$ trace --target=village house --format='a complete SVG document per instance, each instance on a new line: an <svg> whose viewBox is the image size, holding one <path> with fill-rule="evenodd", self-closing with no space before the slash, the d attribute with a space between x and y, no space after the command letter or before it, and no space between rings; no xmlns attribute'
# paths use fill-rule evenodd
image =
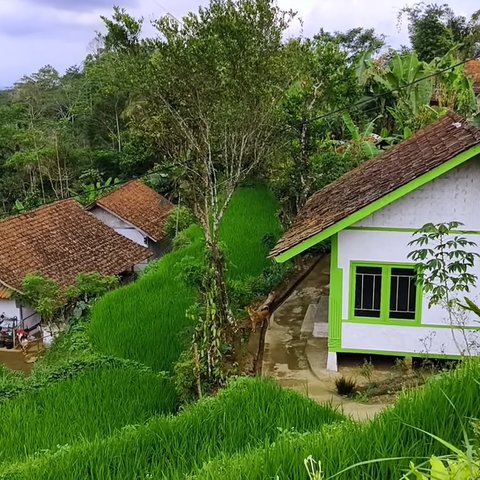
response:
<svg viewBox="0 0 480 480"><path fill-rule="evenodd" d="M480 104L480 60L470 60L465 64L464 68L466 75L471 78L473 84L473 88L474 92L478 99Z"/></svg>
<svg viewBox="0 0 480 480"><path fill-rule="evenodd" d="M149 248L152 254L151 259L157 258L164 254L170 247L170 241L164 237L163 227L167 217L173 207L172 203L139 180L132 180L98 199L88 208L97 218L120 234L142 246Z"/></svg>
<svg viewBox="0 0 480 480"><path fill-rule="evenodd" d="M331 239L331 250L328 313L323 312L329 326L320 324L322 315L317 316L312 335L328 336L328 369L337 370L337 352L455 358L468 354L478 354L480 319L472 313L465 317L463 325L452 325L445 310L438 306L429 308L429 298L417 283L415 266L408 256L413 247L409 246L413 233L426 224L458 221L463 223L462 235L480 245L480 130L454 114L450 113L407 140L354 169L313 195L271 253L278 262L285 262L327 239ZM475 301L480 302L480 289L478 285L468 295ZM480 266L478 261L472 273L480 277ZM466 344L475 345L474 353Z"/></svg>
<svg viewBox="0 0 480 480"><path fill-rule="evenodd" d="M54 280L62 287L73 285L78 273L97 272L104 275L129 275L137 264L144 262L151 254L149 250L134 243L102 223L73 199L68 199L49 204L26 213L14 216L0 221L0 315L3 321L16 319L19 327L28 329L39 324L41 319L29 306L23 305L15 296L22 292L22 281L27 274L38 273Z"/></svg>

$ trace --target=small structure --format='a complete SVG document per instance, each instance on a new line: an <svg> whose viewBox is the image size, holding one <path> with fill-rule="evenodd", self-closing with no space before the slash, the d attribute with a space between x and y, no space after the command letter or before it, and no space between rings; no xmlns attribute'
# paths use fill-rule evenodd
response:
<svg viewBox="0 0 480 480"><path fill-rule="evenodd" d="M164 236L163 227L167 217L173 207L172 203L139 180L133 180L123 185L114 191L99 198L88 208L97 218L120 234L141 245L149 248L152 254L152 258L156 258L162 255L169 249L170 243Z"/></svg>
<svg viewBox="0 0 480 480"><path fill-rule="evenodd" d="M328 311L328 369L336 370L337 352L442 357L456 358L462 355L480 354L479 318L472 314L466 316L463 326L451 325L446 311L438 306L429 308L429 299L416 282L416 270L408 256L413 233L427 223L458 221L465 225L463 235L480 245L480 130L452 112L395 147L364 163L313 195L298 215L292 226L274 248L272 254L278 262L284 262L326 239L332 240ZM480 286L469 294L477 302L480 298ZM478 264L472 273L480 275ZM473 353L468 344L477 346Z"/></svg>
<svg viewBox="0 0 480 480"><path fill-rule="evenodd" d="M474 94L480 97L480 60L470 60L465 63L464 70L466 75L471 78L473 85Z"/></svg>
<svg viewBox="0 0 480 480"><path fill-rule="evenodd" d="M151 254L147 248L142 247L120 235L97 219L73 199L69 199L56 202L0 221L0 313L11 323L16 319L16 326L27 329L39 323L41 319L32 309L15 299L15 293L22 293L22 281L27 274L38 273L54 280L62 287L73 285L78 274L90 272L98 272L104 275L121 275L131 274L135 265L145 261Z"/></svg>

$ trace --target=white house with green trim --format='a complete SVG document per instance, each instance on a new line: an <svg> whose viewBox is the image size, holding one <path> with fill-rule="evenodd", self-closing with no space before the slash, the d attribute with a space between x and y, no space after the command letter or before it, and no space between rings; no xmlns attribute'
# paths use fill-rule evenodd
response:
<svg viewBox="0 0 480 480"><path fill-rule="evenodd" d="M408 256L413 233L427 223L458 221L464 224L464 236L480 245L480 131L462 118L450 113L440 120L393 148L353 170L312 196L291 227L271 252L277 262L284 262L327 239L331 239L331 256L328 319L328 369L337 370L337 352L442 357L456 358L468 354L480 354L471 348L472 343L480 346L480 319L473 314L467 315L462 327L450 325L447 312L438 306L429 308L429 299L416 282L416 270ZM480 286L469 293L470 297L480 301ZM480 261L473 272L480 277Z"/></svg>

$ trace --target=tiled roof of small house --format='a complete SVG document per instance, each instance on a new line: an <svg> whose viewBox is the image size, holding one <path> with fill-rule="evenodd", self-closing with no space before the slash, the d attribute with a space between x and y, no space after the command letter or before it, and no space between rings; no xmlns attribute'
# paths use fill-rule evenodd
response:
<svg viewBox="0 0 480 480"><path fill-rule="evenodd" d="M160 241L163 237L163 228L167 215L173 207L172 203L139 180L134 180L127 183L110 193L98 199L95 204L118 216L146 234L154 241Z"/></svg>
<svg viewBox="0 0 480 480"><path fill-rule="evenodd" d="M8 288L1 285L0 286L0 300L9 299L12 297L12 290L8 289Z"/></svg>
<svg viewBox="0 0 480 480"><path fill-rule="evenodd" d="M73 199L69 199L56 202L25 213L8 218L0 221L0 282L13 289L20 291L23 278L29 273L40 273L55 280L62 286L72 285L78 273L97 272L106 275L115 275L130 270L132 266L143 261L151 255L148 249L134 243L101 222Z"/></svg>
<svg viewBox="0 0 480 480"><path fill-rule="evenodd" d="M473 87L476 94L480 94L480 60L471 60L465 63L464 69L466 74L472 79L473 83Z"/></svg>
<svg viewBox="0 0 480 480"><path fill-rule="evenodd" d="M421 130L410 138L372 159L367 161L311 196L289 229L278 242L270 254L275 257L318 234L358 211L446 162L461 153L480 143L480 130L453 113L449 113L435 123Z"/></svg>

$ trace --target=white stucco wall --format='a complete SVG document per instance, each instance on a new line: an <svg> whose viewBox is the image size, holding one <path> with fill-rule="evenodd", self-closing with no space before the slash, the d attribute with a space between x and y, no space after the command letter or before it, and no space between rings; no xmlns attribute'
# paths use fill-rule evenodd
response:
<svg viewBox="0 0 480 480"><path fill-rule="evenodd" d="M27 306L22 307L22 311L16 307L15 300L0 300L0 314L3 314L8 317L17 317L19 329L22 327L21 320L23 317L23 328L30 328L38 324L41 319L40 315L31 308Z"/></svg>
<svg viewBox="0 0 480 480"><path fill-rule="evenodd" d="M478 212L480 204L480 191L478 187L480 179L480 160L478 156L472 159L395 202L371 215L356 224L357 226L418 228L429 222L437 223L455 220L465 224L465 229L480 230L480 216Z"/></svg>
<svg viewBox="0 0 480 480"><path fill-rule="evenodd" d="M15 300L12 300L0 299L0 314L4 314L7 317L12 317L16 316L19 320L20 318L20 314L19 310L16 306L15 304Z"/></svg>
<svg viewBox="0 0 480 480"><path fill-rule="evenodd" d="M384 263L390 262L397 263L412 263L407 254L413 249L407 245L412 239L412 233L408 232L345 230L339 233L338 243L339 253L339 266L342 270L343 276L342 301L342 319L348 318L349 308L350 268L351 262L358 262L362 261ZM429 325L449 325L447 313L437 306L428 309L428 298L424 297L422 304L422 323ZM466 325L479 326L478 318L474 314L466 315ZM469 297L480 302L480 286L469 293ZM464 236L480 245L480 235L466 235ZM480 260L472 271L480 278Z"/></svg>
<svg viewBox="0 0 480 480"><path fill-rule="evenodd" d="M91 211L98 219L108 226L114 229L118 233L129 239L142 246L147 246L147 238L139 230L135 228L131 225L125 222L114 215L100 207L94 207Z"/></svg>
<svg viewBox="0 0 480 480"><path fill-rule="evenodd" d="M447 355L461 355L474 354L480 354L478 333L471 330L456 330L448 328L420 327L407 327L383 325L374 325L358 324L350 322L342 322L342 338L341 345L343 349L388 352L402 352L414 354Z"/></svg>
<svg viewBox="0 0 480 480"><path fill-rule="evenodd" d="M437 223L455 220L464 223L463 229L480 231L480 162L477 158L472 160L353 225L354 229L366 226L367 230L349 229L341 231L338 235L338 265L342 270L342 325L341 348L357 350L425 353L427 344L430 354L460 355L465 349L465 341L472 343L472 337L466 340L461 330L452 339L452 329L444 327L449 324L447 312L436 306L428 309L428 298L423 297L421 327L354 323L348 321L349 311L350 267L351 263L360 261L386 263L413 263L407 257L412 248L408 244L412 239L412 232L404 232L369 230L367 228L398 228L417 229L429 222ZM469 327L480 327L479 318L473 314L465 314L463 321ZM478 286L469 293L469 297L480 303L480 287ZM464 236L480 245L480 234L469 234ZM480 260L472 272L480 278ZM467 335L479 335L476 343L480 344L480 335L468 330Z"/></svg>

